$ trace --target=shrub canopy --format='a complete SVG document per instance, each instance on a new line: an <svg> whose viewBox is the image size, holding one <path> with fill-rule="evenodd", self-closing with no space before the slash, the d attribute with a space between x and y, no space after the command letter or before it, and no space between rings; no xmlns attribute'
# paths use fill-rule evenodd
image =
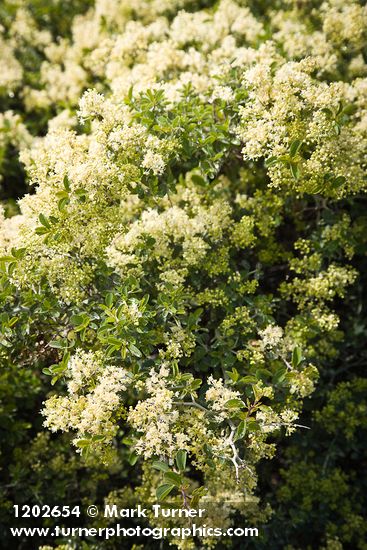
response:
<svg viewBox="0 0 367 550"><path fill-rule="evenodd" d="M110 465L123 455L124 467L137 470L140 480L131 499L185 501L208 509L207 521L226 526L236 513L263 522L269 511L256 503L257 462L272 457L282 436L306 428L299 419L304 400L313 393L317 378L338 355L343 338L343 301L357 278L367 221L355 205L365 192L367 140L366 7L356 1L262 2L223 0L217 2L96 0L95 4L77 2L61 15L61 2L47 12L43 2L5 2L0 46L5 53L0 72L0 117L4 206L0 223L1 313L1 357L6 367L40 368L52 384L42 408L45 428L71 433L76 451ZM24 178L24 170L29 191L18 201L19 212L11 199L24 193L8 191ZM331 404L353 388L347 385L332 395ZM175 541L181 548L195 548L193 541ZM318 422L330 416L330 403Z"/></svg>

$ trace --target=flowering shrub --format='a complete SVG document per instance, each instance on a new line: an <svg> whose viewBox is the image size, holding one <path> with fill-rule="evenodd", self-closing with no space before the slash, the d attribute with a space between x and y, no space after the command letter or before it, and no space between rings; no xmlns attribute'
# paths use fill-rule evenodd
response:
<svg viewBox="0 0 367 550"><path fill-rule="evenodd" d="M6 60L0 83L5 105L0 121L3 157L10 147L17 149L31 191L18 201L19 212L12 216L7 202L1 212L0 227L2 323L0 354L5 365L38 366L54 386L42 407L45 428L70 433L77 452L112 464L122 445L130 468L141 468L141 484L123 498L206 505L211 523L229 525L235 513L263 522L269 510L256 504L257 462L273 457L280 437L307 428L298 420L304 400L311 396L324 365L336 359L343 333L340 327L340 305L359 275L357 257L363 240L364 218L351 206L365 191L367 121L366 38L367 7L356 1L296 2L248 2L224 0L218 2L98 0L86 12L89 2L75 4L68 27L53 28L52 21L59 21L58 2L45 30L32 11L20 2L13 22L2 29ZM33 48L37 54L37 81L31 79L27 57ZM13 110L7 102L17 93L23 106ZM183 548L195 548L195 541L172 541Z"/></svg>

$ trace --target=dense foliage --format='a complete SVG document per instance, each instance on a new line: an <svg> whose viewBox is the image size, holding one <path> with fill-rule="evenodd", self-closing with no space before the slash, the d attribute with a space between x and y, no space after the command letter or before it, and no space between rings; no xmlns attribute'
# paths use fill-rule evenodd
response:
<svg viewBox="0 0 367 550"><path fill-rule="evenodd" d="M0 516L7 531L12 504L35 500L49 504L100 501L153 504L158 499L174 506L204 506L208 511L205 523L223 527L240 522L262 526L259 540L240 541L240 548L365 548L365 480L366 379L363 372L366 319L363 302L367 222L364 210L367 150L367 7L356 1L253 1L129 0L61 2L5 0L0 9L0 169L1 173L0 266L1 323L0 420L2 447L0 466L6 478ZM218 540L167 541L181 548L214 547ZM80 548L113 548L114 542L88 542Z"/></svg>

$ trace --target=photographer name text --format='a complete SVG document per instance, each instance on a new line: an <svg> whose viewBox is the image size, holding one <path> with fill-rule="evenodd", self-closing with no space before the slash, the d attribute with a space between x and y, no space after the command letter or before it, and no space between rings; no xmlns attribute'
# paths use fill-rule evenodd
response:
<svg viewBox="0 0 367 550"><path fill-rule="evenodd" d="M172 518L185 517L191 518L198 517L203 517L206 509L165 508L158 504L154 504L151 508L143 508L140 504L135 508L120 508L116 505L106 505L104 509L104 517L117 518L146 518L150 516L150 512L152 512L154 517L174 517Z"/></svg>

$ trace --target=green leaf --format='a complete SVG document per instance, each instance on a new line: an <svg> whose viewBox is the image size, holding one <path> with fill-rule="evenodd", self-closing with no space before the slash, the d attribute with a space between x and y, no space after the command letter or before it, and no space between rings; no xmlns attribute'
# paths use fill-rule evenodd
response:
<svg viewBox="0 0 367 550"><path fill-rule="evenodd" d="M259 381L257 377L255 376L247 375L249 376L242 377L239 381L240 383L245 384L255 384Z"/></svg>
<svg viewBox="0 0 367 550"><path fill-rule="evenodd" d="M64 191L60 191L56 192L56 195L58 199L64 198L68 198L69 197L69 193L67 191L63 190Z"/></svg>
<svg viewBox="0 0 367 550"><path fill-rule="evenodd" d="M225 405L228 408L241 408L245 406L244 402L242 400L235 398L233 399L231 399L226 402Z"/></svg>
<svg viewBox="0 0 367 550"><path fill-rule="evenodd" d="M60 349L64 349L68 347L68 343L67 340L63 339L61 340L53 340L49 342L49 346L53 348Z"/></svg>
<svg viewBox="0 0 367 550"><path fill-rule="evenodd" d="M66 369L66 365L65 365L62 363L60 363L60 364L52 366L50 369L51 370L53 374L58 374L63 373Z"/></svg>
<svg viewBox="0 0 367 550"><path fill-rule="evenodd" d="M303 142L302 141L297 139L292 142L290 146L290 150L289 153L292 158L296 156L302 146Z"/></svg>
<svg viewBox="0 0 367 550"><path fill-rule="evenodd" d="M70 183L67 175L65 175L63 181L64 187L68 193L71 189Z"/></svg>
<svg viewBox="0 0 367 550"><path fill-rule="evenodd" d="M346 178L343 176L338 176L332 181L331 185L333 189L339 188L342 185L346 182Z"/></svg>
<svg viewBox="0 0 367 550"><path fill-rule="evenodd" d="M133 98L133 85L131 85L128 91L127 97L128 97L129 102L131 102Z"/></svg>
<svg viewBox="0 0 367 550"><path fill-rule="evenodd" d="M15 260L13 256L1 256L0 259L0 261L7 262L14 262Z"/></svg>
<svg viewBox="0 0 367 550"><path fill-rule="evenodd" d="M45 227L38 227L35 229L35 233L39 235L43 235L49 233L49 230Z"/></svg>
<svg viewBox="0 0 367 550"><path fill-rule="evenodd" d="M322 112L324 112L327 117L328 119L329 117L329 119L333 117L333 112L328 108L324 108L323 107Z"/></svg>
<svg viewBox="0 0 367 550"><path fill-rule="evenodd" d="M71 355L69 351L65 351L64 354L63 358L62 359L62 363L66 366L67 366L70 359L70 357Z"/></svg>
<svg viewBox="0 0 367 550"><path fill-rule="evenodd" d="M112 306L113 302L113 294L110 292L108 292L105 298L105 302L108 307L110 308Z"/></svg>
<svg viewBox="0 0 367 550"><path fill-rule="evenodd" d="M192 181L197 185L203 187L207 185L207 183L203 177L199 175L195 174L191 176Z"/></svg>
<svg viewBox="0 0 367 550"><path fill-rule="evenodd" d="M163 501L171 492L175 487L174 485L168 484L161 484L156 490L156 496L158 500Z"/></svg>
<svg viewBox="0 0 367 550"><path fill-rule="evenodd" d="M11 252L14 258L19 259L23 258L25 254L26 250L25 248L21 248L17 249L13 247L12 249L11 247Z"/></svg>
<svg viewBox="0 0 367 550"><path fill-rule="evenodd" d="M17 317L13 317L9 320L8 325L9 328L13 327L18 321L20 319Z"/></svg>
<svg viewBox="0 0 367 550"><path fill-rule="evenodd" d="M297 367L302 361L303 360L302 353L301 349L299 347L295 347L293 350L292 357L292 365L293 367Z"/></svg>
<svg viewBox="0 0 367 550"><path fill-rule="evenodd" d="M276 383L280 383L284 381L285 377L286 377L287 371L285 368L281 367L274 373L274 382Z"/></svg>
<svg viewBox="0 0 367 550"><path fill-rule="evenodd" d="M234 437L234 441L236 441L243 438L245 436L247 427L246 424L247 423L243 420L242 420L237 427Z"/></svg>
<svg viewBox="0 0 367 550"><path fill-rule="evenodd" d="M261 431L261 428L257 422L253 420L252 420L247 423L248 430L252 432L257 432Z"/></svg>
<svg viewBox="0 0 367 550"><path fill-rule="evenodd" d="M239 374L237 370L233 366L232 371L226 371L226 373L231 379L234 383L238 381L239 378Z"/></svg>
<svg viewBox="0 0 367 550"><path fill-rule="evenodd" d="M182 479L180 475L175 472L169 471L167 472L166 472L164 477L165 481L166 481L172 484L177 487L180 487L182 484Z"/></svg>
<svg viewBox="0 0 367 550"><path fill-rule="evenodd" d="M80 448L84 448L90 445L90 440L88 439L79 439L81 440L77 440L75 444L76 444L76 446Z"/></svg>
<svg viewBox="0 0 367 550"><path fill-rule="evenodd" d="M298 165L294 163L292 163L289 165L290 169L293 179L298 180L300 173Z"/></svg>
<svg viewBox="0 0 367 550"><path fill-rule="evenodd" d="M168 464L162 461L155 461L152 463L152 467L157 470L161 471L165 473L169 471L169 467Z"/></svg>
<svg viewBox="0 0 367 550"><path fill-rule="evenodd" d="M279 160L277 157L273 156L265 160L265 165L266 167L270 167L276 164Z"/></svg>
<svg viewBox="0 0 367 550"><path fill-rule="evenodd" d="M64 210L66 205L70 202L68 198L66 197L62 198L58 201L58 209L61 213Z"/></svg>
<svg viewBox="0 0 367 550"><path fill-rule="evenodd" d="M357 105L352 104L348 104L343 108L342 113L347 115L351 115L355 114L358 109Z"/></svg>
<svg viewBox="0 0 367 550"><path fill-rule="evenodd" d="M108 336L105 341L109 344L116 347L118 349L122 346L123 342L119 339L113 336Z"/></svg>
<svg viewBox="0 0 367 550"><path fill-rule="evenodd" d="M176 455L176 458L175 458L177 466L180 472L184 471L186 467L187 456L187 452L184 450L179 450Z"/></svg>
<svg viewBox="0 0 367 550"><path fill-rule="evenodd" d="M207 490L204 486L200 486L193 490L193 491L191 495L191 499L190 504L191 508L197 508L201 497L205 495L207 491Z"/></svg>
<svg viewBox="0 0 367 550"><path fill-rule="evenodd" d="M134 466L136 463L138 459L138 455L133 452L132 452L129 454L128 461L131 466Z"/></svg>
<svg viewBox="0 0 367 550"><path fill-rule="evenodd" d="M129 347L129 351L135 356L139 358L142 357L142 353L141 352L134 344L130 344Z"/></svg>
<svg viewBox="0 0 367 550"><path fill-rule="evenodd" d="M190 389L194 391L198 389L199 389L202 384L202 380L199 379L195 379L190 385Z"/></svg>
<svg viewBox="0 0 367 550"><path fill-rule="evenodd" d="M41 224L45 227L49 229L51 228L51 225L48 219L45 215L41 213L39 216L39 220Z"/></svg>
<svg viewBox="0 0 367 550"><path fill-rule="evenodd" d="M78 315L73 315L70 317L70 321L72 325L77 326L83 323L84 318L83 315L77 314Z"/></svg>
<svg viewBox="0 0 367 550"><path fill-rule="evenodd" d="M100 442L105 440L105 436L103 435L94 435L94 437L93 435L91 439L92 441L93 442Z"/></svg>

